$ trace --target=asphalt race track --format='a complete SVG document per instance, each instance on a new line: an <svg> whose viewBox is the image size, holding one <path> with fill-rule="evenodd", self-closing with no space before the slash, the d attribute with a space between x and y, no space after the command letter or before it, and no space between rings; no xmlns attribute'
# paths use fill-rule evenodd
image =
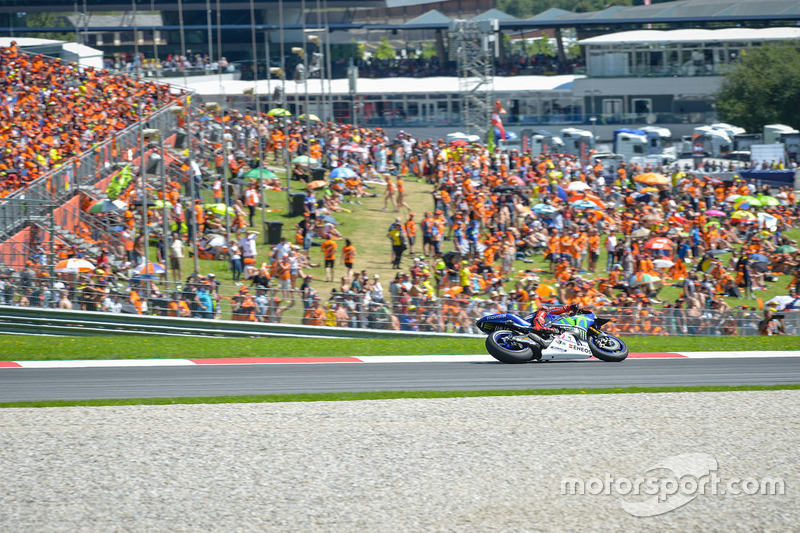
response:
<svg viewBox="0 0 800 533"><path fill-rule="evenodd" d="M800 357L760 358L743 357L723 359L630 359L618 364L589 360L512 365L472 362L450 363L312 364L101 368L49 368L43 369L16 368L0 370L0 402L234 395L374 391L521 389L603 387L800 384Z"/></svg>

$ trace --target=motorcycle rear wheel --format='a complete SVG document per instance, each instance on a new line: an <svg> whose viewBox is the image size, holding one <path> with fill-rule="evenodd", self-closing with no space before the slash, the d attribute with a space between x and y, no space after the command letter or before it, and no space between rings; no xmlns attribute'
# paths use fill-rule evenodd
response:
<svg viewBox="0 0 800 533"><path fill-rule="evenodd" d="M488 336L485 343L487 351L496 359L501 362L509 364L518 364L530 362L534 357L534 352L532 348L527 346L522 346L507 341L508 338L514 336L514 332L507 330L496 330Z"/></svg>
<svg viewBox="0 0 800 533"><path fill-rule="evenodd" d="M606 362L620 362L627 358L629 351L627 345L620 339L614 336L604 333L600 335L592 335L588 337L588 343L594 357Z"/></svg>

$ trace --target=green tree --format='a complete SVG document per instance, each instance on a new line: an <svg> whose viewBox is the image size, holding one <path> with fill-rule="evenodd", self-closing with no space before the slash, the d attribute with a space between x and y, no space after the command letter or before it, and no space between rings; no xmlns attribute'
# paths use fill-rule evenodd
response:
<svg viewBox="0 0 800 533"><path fill-rule="evenodd" d="M780 123L800 127L800 44L791 44L770 44L746 51L740 61L726 76L721 88L716 95L716 107L721 120L744 128L749 132L761 132L765 124Z"/></svg>
<svg viewBox="0 0 800 533"><path fill-rule="evenodd" d="M373 55L377 59L382 60L391 59L395 58L396 54L395 50L392 46L387 37L383 36L380 41Z"/></svg>
<svg viewBox="0 0 800 533"><path fill-rule="evenodd" d="M59 13L47 12L33 13L27 14L24 18L26 27L31 28L64 27L68 25L66 17ZM75 41L75 36L73 31L66 31L64 32L34 32L25 34L27 37L48 39L66 41Z"/></svg>
<svg viewBox="0 0 800 533"><path fill-rule="evenodd" d="M426 42L423 46L421 53L421 57L425 59L432 59L437 56L436 45L432 42Z"/></svg>

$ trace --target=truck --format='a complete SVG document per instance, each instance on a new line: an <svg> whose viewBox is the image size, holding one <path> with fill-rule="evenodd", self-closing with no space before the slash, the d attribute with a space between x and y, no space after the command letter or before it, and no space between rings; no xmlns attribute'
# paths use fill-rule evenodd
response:
<svg viewBox="0 0 800 533"><path fill-rule="evenodd" d="M720 157L728 152L732 151L733 143L731 138L728 132L721 128L716 128L712 126L700 126L693 129L694 136L699 136L699 142L702 143L706 157ZM697 145L698 141L693 139L693 144Z"/></svg>
<svg viewBox="0 0 800 533"><path fill-rule="evenodd" d="M582 155L586 156L594 149L595 145L594 135L589 131L576 128L562 128L559 133L564 145L564 152L579 157Z"/></svg>
<svg viewBox="0 0 800 533"><path fill-rule="evenodd" d="M536 130L525 129L521 131L522 142L522 146L528 150L534 158L542 154L564 153L564 142L560 137L546 130Z"/></svg>
<svg viewBox="0 0 800 533"><path fill-rule="evenodd" d="M647 135L648 143L648 154L664 154L667 150L672 141L672 133L668 128L651 126L646 126L639 129Z"/></svg>
<svg viewBox="0 0 800 533"><path fill-rule="evenodd" d="M750 134L745 133L733 135L733 147L734 151L744 152L749 151L751 146L754 144L762 144L763 139L761 134Z"/></svg>
<svg viewBox="0 0 800 533"><path fill-rule="evenodd" d="M785 147L785 149L788 159L792 161L798 161L800 156L800 132L793 132L791 133L782 133L780 136L780 141Z"/></svg>
<svg viewBox="0 0 800 533"><path fill-rule="evenodd" d="M772 144L780 142L781 134L793 134L800 133L795 129L789 126L781 124L772 124L770 125L765 125L763 139L764 144Z"/></svg>
<svg viewBox="0 0 800 533"><path fill-rule="evenodd" d="M613 153L621 155L625 161L629 161L632 157L640 157L649 154L649 141L646 133L642 130L622 129L618 129L614 131L612 149Z"/></svg>

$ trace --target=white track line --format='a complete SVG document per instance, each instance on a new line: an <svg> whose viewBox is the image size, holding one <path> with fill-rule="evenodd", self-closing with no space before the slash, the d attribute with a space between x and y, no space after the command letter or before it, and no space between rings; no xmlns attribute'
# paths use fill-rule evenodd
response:
<svg viewBox="0 0 800 533"><path fill-rule="evenodd" d="M378 364L383 363L459 363L468 362L479 363L496 361L490 355L482 354L473 355L424 355L364 356L352 357L352 361L320 361L319 357L312 361L305 362L300 358L273 358L269 361L256 361L250 362L242 358L227 363L223 360L213 364L200 364L188 359L140 359L96 360L38 361L11 361L12 366L5 366L0 362L0 372L6 368L62 369L67 368L150 367L203 366L281 364L333 364L366 363ZM674 358L695 359L712 359L753 358L800 357L800 351L729 351L727 352L669 352L675 354ZM654 359L670 359L662 356ZM645 357L637 357L637 359L648 359Z"/></svg>

